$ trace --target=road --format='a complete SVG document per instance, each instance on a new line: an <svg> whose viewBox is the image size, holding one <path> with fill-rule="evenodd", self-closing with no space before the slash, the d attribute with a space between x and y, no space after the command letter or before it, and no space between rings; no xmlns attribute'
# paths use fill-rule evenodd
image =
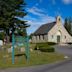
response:
<svg viewBox="0 0 72 72"><path fill-rule="evenodd" d="M54 47L56 51L56 52L67 55L68 56L72 57L72 45L64 45L66 46L62 45L58 45L54 46Z"/></svg>
<svg viewBox="0 0 72 72"><path fill-rule="evenodd" d="M12 68L6 69L2 70L4 69L0 70L0 72L72 72L72 60L70 60L60 63L50 64L37 66L33 66L24 68ZM70 57L72 57L72 46L63 46L58 45L54 46L57 52L64 54Z"/></svg>

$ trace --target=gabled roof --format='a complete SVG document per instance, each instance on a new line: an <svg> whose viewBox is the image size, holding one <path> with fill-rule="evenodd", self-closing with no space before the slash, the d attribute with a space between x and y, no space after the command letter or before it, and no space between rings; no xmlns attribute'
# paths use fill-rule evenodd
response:
<svg viewBox="0 0 72 72"><path fill-rule="evenodd" d="M53 23L48 23L41 26L34 32L34 35L38 35L47 34L56 23L57 22L51 22Z"/></svg>

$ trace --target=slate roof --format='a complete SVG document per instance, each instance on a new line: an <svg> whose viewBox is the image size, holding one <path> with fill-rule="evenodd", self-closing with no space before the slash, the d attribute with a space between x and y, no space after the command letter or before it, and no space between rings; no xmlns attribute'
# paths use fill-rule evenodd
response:
<svg viewBox="0 0 72 72"><path fill-rule="evenodd" d="M50 23L44 24L37 29L34 33L33 35L38 35L47 34L56 23L57 22L54 22Z"/></svg>

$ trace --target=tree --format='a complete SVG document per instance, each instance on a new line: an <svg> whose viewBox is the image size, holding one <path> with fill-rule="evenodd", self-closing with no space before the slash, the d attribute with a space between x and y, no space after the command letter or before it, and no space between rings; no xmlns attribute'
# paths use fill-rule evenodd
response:
<svg viewBox="0 0 72 72"><path fill-rule="evenodd" d="M14 31L16 27L20 27L20 28L28 26L25 24L27 22L25 21L20 20L20 18L22 18L27 14L25 10L25 7L26 5L24 0L0 0L0 28L3 28L6 32L7 36L9 34L9 30L12 29L12 33Z"/></svg>
<svg viewBox="0 0 72 72"><path fill-rule="evenodd" d="M4 32L0 32L0 40L3 40L5 36L5 33Z"/></svg>
<svg viewBox="0 0 72 72"><path fill-rule="evenodd" d="M65 19L65 23L64 26L70 35L72 36L72 18L70 17Z"/></svg>
<svg viewBox="0 0 72 72"><path fill-rule="evenodd" d="M33 34L32 32L29 36L29 39L32 39Z"/></svg>
<svg viewBox="0 0 72 72"><path fill-rule="evenodd" d="M14 32L16 28L20 28L21 30L23 27L26 35L25 36L27 35L26 30L25 28L29 26L26 24L26 21L23 21L19 18L24 18L22 17L26 16L27 12L26 14L25 7L26 5L24 0L0 0L0 27L4 29L5 30L7 35L9 34L9 33L10 28L12 32L12 64L14 64L14 43L15 45L14 41L15 43L14 36ZM28 54L29 49L28 51L28 45L25 47L27 47L26 50L27 59L29 57Z"/></svg>

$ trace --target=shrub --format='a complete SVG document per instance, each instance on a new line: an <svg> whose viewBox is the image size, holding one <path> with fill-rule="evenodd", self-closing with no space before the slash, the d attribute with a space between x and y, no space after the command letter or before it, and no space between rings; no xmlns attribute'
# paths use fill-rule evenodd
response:
<svg viewBox="0 0 72 72"><path fill-rule="evenodd" d="M72 43L72 42L68 42L67 44L71 45Z"/></svg>
<svg viewBox="0 0 72 72"><path fill-rule="evenodd" d="M36 45L34 49L35 50L39 50L39 46Z"/></svg>
<svg viewBox="0 0 72 72"><path fill-rule="evenodd" d="M39 46L44 45L55 45L57 43L53 42L46 42L42 43L37 43L35 44Z"/></svg>
<svg viewBox="0 0 72 72"><path fill-rule="evenodd" d="M48 46L48 43L38 43L35 45L39 47L44 46Z"/></svg>
<svg viewBox="0 0 72 72"><path fill-rule="evenodd" d="M55 49L54 48L49 46L50 47L40 47L39 50L43 52L55 52Z"/></svg>
<svg viewBox="0 0 72 72"><path fill-rule="evenodd" d="M4 32L0 32L0 40L4 40L5 36Z"/></svg>
<svg viewBox="0 0 72 72"><path fill-rule="evenodd" d="M48 42L48 45L55 45L57 43L53 42Z"/></svg>
<svg viewBox="0 0 72 72"><path fill-rule="evenodd" d="M56 50L52 47L50 46L57 44L53 42L46 42L44 43L36 43L36 45L34 49L35 50L39 50L43 52L54 52Z"/></svg>

